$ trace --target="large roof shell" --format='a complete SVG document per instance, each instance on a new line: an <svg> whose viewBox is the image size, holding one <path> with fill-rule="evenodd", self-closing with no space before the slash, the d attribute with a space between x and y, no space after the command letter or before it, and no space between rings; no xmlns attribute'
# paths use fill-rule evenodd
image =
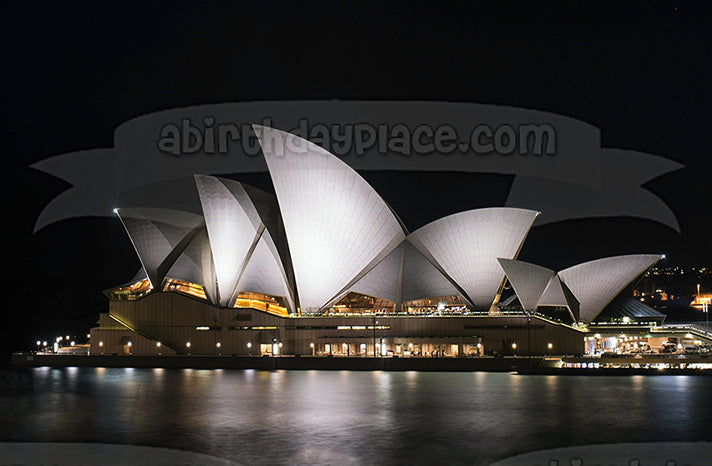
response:
<svg viewBox="0 0 712 466"><path fill-rule="evenodd" d="M220 304L225 307L231 306L239 291L237 285L248 260L257 244L264 228L259 215L244 189L240 183L210 176L196 175L195 179L203 210L215 268Z"/></svg>
<svg viewBox="0 0 712 466"><path fill-rule="evenodd" d="M309 313L320 311L364 276L406 238L400 222L389 207L365 180L346 164L322 148L297 136L274 129L254 125L268 167L279 203L291 257L301 312Z"/></svg>
<svg viewBox="0 0 712 466"><path fill-rule="evenodd" d="M485 208L458 213L439 219L424 226L409 235L408 240L428 259L464 291L466 297L476 309L489 310L497 299L506 275L497 260L498 258L515 259L538 213L536 211L514 208Z"/></svg>
<svg viewBox="0 0 712 466"><path fill-rule="evenodd" d="M210 176L196 175L195 179L203 209L215 273L220 305L230 308L240 291L248 291L286 297L290 310L294 311L294 300L292 286L290 286L289 267L284 267L283 258L287 253L286 245L280 249L272 235L280 235L280 218L274 197L266 193L235 181Z"/></svg>
<svg viewBox="0 0 712 466"><path fill-rule="evenodd" d="M579 264L559 272L558 275L580 303L580 319L586 321L591 321L629 284L661 259L661 255L640 254L638 255L628 255L605 258Z"/></svg>
<svg viewBox="0 0 712 466"><path fill-rule="evenodd" d="M141 263L153 288L159 288L167 273L188 245L204 226L202 217L191 213L167 209L147 208L124 208L115 210L128 234Z"/></svg>
<svg viewBox="0 0 712 466"><path fill-rule="evenodd" d="M518 298L520 303L525 310L531 312L536 310L541 298L550 282L557 272L547 268L526 262L509 259L497 258L504 271Z"/></svg>

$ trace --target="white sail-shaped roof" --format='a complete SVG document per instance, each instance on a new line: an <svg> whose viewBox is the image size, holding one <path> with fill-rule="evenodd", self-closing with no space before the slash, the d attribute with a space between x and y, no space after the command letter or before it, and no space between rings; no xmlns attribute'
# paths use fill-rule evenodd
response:
<svg viewBox="0 0 712 466"><path fill-rule="evenodd" d="M558 275L553 275L537 305L542 306L559 306L568 308L570 315L574 322L578 322L580 319L580 303L570 290L561 280Z"/></svg>
<svg viewBox="0 0 712 466"><path fill-rule="evenodd" d="M170 278L174 278L201 285L209 302L213 304L217 304L217 293L215 273L207 230L204 225L198 233L188 245L166 275Z"/></svg>
<svg viewBox="0 0 712 466"><path fill-rule="evenodd" d="M231 306L235 299L238 291L237 286L242 273L252 252L256 246L264 228L259 215L245 190L240 183L210 176L195 175L195 179L204 215L214 263L218 287L219 301L222 306L227 307Z"/></svg>
<svg viewBox="0 0 712 466"><path fill-rule="evenodd" d="M404 248L403 266L402 287L402 302L429 298L455 295L462 296L462 292L440 271L412 245L406 240Z"/></svg>
<svg viewBox="0 0 712 466"><path fill-rule="evenodd" d="M538 304L547 287L554 276L556 272L550 269L526 262L508 259L499 258L498 260L504 271L518 298L520 303L525 310L530 312L535 311Z"/></svg>
<svg viewBox="0 0 712 466"><path fill-rule="evenodd" d="M403 260L403 252L404 244L401 244L357 282L351 287L351 291L400 303L401 299L401 272Z"/></svg>
<svg viewBox="0 0 712 466"><path fill-rule="evenodd" d="M240 292L245 291L261 293L274 296L281 296L286 298L290 312L294 312L294 302L292 292L289 287L285 273L280 262L276 247L270 235L269 231L265 229L255 248L241 277L237 287Z"/></svg>
<svg viewBox="0 0 712 466"><path fill-rule="evenodd" d="M580 319L586 321L591 321L627 286L635 279L660 260L661 255L629 255L606 258L580 264L559 272L558 275L564 283L571 291L580 303Z"/></svg>
<svg viewBox="0 0 712 466"><path fill-rule="evenodd" d="M188 244L198 232L203 225L203 219L198 215L185 212L167 209L147 208L124 208L115 210L128 234L150 282L153 288L160 287L163 279Z"/></svg>
<svg viewBox="0 0 712 466"><path fill-rule="evenodd" d="M458 213L439 219L424 226L409 235L408 239L432 262L452 279L464 292L476 309L489 310L494 303L506 275L498 263L497 258L515 259L538 213L536 211L514 208L485 208Z"/></svg>
<svg viewBox="0 0 712 466"><path fill-rule="evenodd" d="M365 180L346 164L319 146L296 136L278 130L254 125L254 129L261 145L278 200L290 251L301 311L306 313L317 312L345 291L406 238L401 224L389 207Z"/></svg>

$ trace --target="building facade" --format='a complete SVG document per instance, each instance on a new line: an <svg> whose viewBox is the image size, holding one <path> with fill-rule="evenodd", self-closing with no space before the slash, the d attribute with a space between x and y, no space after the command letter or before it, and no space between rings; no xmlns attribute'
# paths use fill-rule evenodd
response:
<svg viewBox="0 0 712 466"><path fill-rule="evenodd" d="M126 206L116 209L143 267L131 282L106 292L110 300L109 313L101 317L99 327L92 330L91 353L120 354L187 354L438 357L443 356L469 357L490 354L581 354L587 325L634 280L660 259L657 255L620 256L581 264L559 272L516 260L538 212L515 208L485 208L456 213L409 232L389 205L347 164L315 144L276 129L254 126L275 188L275 196L234 180L196 174L195 185L201 208L198 212Z"/></svg>

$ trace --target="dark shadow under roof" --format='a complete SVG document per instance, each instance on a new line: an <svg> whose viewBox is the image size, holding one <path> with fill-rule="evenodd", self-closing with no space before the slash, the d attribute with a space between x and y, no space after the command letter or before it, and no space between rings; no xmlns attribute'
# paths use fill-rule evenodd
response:
<svg viewBox="0 0 712 466"><path fill-rule="evenodd" d="M627 317L633 320L644 320L648 319L661 320L665 318L665 314L645 304L637 299L629 297L618 297L608 304L595 320L604 322L607 321L618 320Z"/></svg>

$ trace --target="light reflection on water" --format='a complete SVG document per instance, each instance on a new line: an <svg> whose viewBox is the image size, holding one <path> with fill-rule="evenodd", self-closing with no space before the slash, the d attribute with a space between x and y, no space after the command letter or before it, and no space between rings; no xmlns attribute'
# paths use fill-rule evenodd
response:
<svg viewBox="0 0 712 466"><path fill-rule="evenodd" d="M189 450L227 458L243 464L290 463L449 463L487 464L520 453L555 447L613 442L712 441L712 377L594 377L520 376L502 373L352 372L93 368L37 369L1 373L0 432L1 441L94 442L146 445Z"/></svg>

